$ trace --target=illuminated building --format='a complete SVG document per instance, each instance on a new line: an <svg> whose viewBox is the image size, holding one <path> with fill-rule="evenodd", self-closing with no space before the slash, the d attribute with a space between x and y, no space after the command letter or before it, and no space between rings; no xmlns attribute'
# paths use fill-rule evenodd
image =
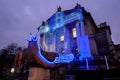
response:
<svg viewBox="0 0 120 80"><path fill-rule="evenodd" d="M58 11L45 21L43 21L42 25L39 26L38 29L40 32L40 45L44 51L53 52L60 54L60 53L67 54L71 53L75 55L75 56L79 55L81 59L82 58L87 57L91 57L99 55L103 55L102 50L107 50L107 52L106 53L110 51L112 48L112 46L108 46L113 44L111 37L111 33L110 28L106 23L101 23L100 26L97 26L94 21L90 13L86 11L85 10L85 9L78 4L77 4L74 9L67 10L63 11L61 11L61 7L58 8Z"/></svg>
<svg viewBox="0 0 120 80"><path fill-rule="evenodd" d="M41 25L38 28L38 30L37 35L39 32L39 41L37 45L36 42L36 37L33 37L32 33L31 35L31 39L27 41L29 41L27 57L26 58L29 63L27 64L34 64L34 66L38 64L40 60L39 59L44 59L42 60L48 62L50 61L54 62L54 61L55 58L56 61L55 62L63 62L59 60L62 58L64 63L65 56L63 56L64 54L67 55L74 55L74 60L84 61L85 59L86 63L86 64L91 60L96 61L94 60L99 59L104 56L104 59L107 60L106 55L109 53L114 49L114 44L111 38L111 31L109 25L106 24L106 22L102 23L101 24L97 26L94 21L90 13L88 12L82 7L78 4L77 4L74 9L73 9L62 11L60 6L57 11L57 12L45 21L43 21ZM71 56L71 59L67 61L67 58L65 62L69 62L72 60L73 56ZM38 56L38 57L31 56L34 54ZM34 43L37 46L32 47ZM33 49L36 48L34 47L38 48L37 51ZM33 50L34 52L35 53L30 52ZM57 57L58 55L60 57L58 58ZM113 53L115 52L113 51L111 52ZM107 66L107 62L106 60L106 64ZM62 55L62 56L59 55L63 54ZM37 58L38 60L36 61ZM88 68L88 65L86 65L87 66Z"/></svg>
<svg viewBox="0 0 120 80"><path fill-rule="evenodd" d="M94 21L90 13L88 12L82 7L78 4L77 4L74 9L73 9L62 11L60 6L57 11L57 12L45 21L43 21L41 25L38 28L37 36L39 32L39 40L36 36L34 37L31 33L31 38L30 38L28 47L26 51L26 61L30 66L30 73L28 74L34 74L33 77L29 76L28 80L34 80L34 78L40 78L42 77L37 74L41 74L43 78L44 77L47 75L42 75L43 73L46 74L47 72L45 71L48 71L48 76L52 80L63 80L65 79L60 79L61 75L65 75L67 71L71 69L71 68L75 68L79 70L91 70L104 69L109 69L109 65L108 64L106 55L112 50L114 49L114 44L111 38L111 31L109 25L106 24L106 22L102 23L101 24L97 26ZM90 60L94 62L94 61L97 61L97 57L100 61L105 63L101 64L97 63L98 64L97 67L91 68L92 69L89 68L89 64ZM63 66L56 69L55 67L56 63L60 63L58 62L65 62L70 63L66 66L67 65L61 65ZM82 67L82 62L85 63L85 67L84 65L83 68L76 68L78 67ZM72 65L72 61L71 63L72 60L75 65L78 60L77 66ZM106 68L101 68L98 66L105 66L106 63ZM102 61L101 61L101 57L102 57ZM103 58L104 55L104 60ZM95 63L96 66L96 62ZM52 69L51 67L52 65ZM54 65L54 69L53 67ZM57 79L56 77L57 75Z"/></svg>

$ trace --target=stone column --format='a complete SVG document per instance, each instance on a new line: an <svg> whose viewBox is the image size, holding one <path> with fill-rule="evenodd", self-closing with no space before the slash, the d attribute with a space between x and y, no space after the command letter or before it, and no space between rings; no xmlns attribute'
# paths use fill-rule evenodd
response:
<svg viewBox="0 0 120 80"><path fill-rule="evenodd" d="M46 47L45 40L45 34L43 34L43 42L42 40L43 44L42 42L43 46L43 50L46 51Z"/></svg>
<svg viewBox="0 0 120 80"><path fill-rule="evenodd" d="M80 22L81 34L81 36L85 36L85 32L84 23L82 19Z"/></svg>
<svg viewBox="0 0 120 80"><path fill-rule="evenodd" d="M76 30L77 30L77 44L78 44L78 52L80 52L80 57L79 58L81 61L83 58L91 57L91 52L90 52L90 44L89 44L89 38L88 38L88 35L85 34L85 28L84 28L85 26L84 26L84 23L82 19L80 22L77 22L77 24L76 24ZM80 23L80 24L79 24Z"/></svg>
<svg viewBox="0 0 120 80"><path fill-rule="evenodd" d="M69 54L70 52L70 39L69 28L68 30L65 26L64 29L64 46L65 54Z"/></svg>
<svg viewBox="0 0 120 80"><path fill-rule="evenodd" d="M49 41L49 50L50 52L54 52L54 35L52 31L51 33L49 33L50 38Z"/></svg>
<svg viewBox="0 0 120 80"><path fill-rule="evenodd" d="M79 22L77 22L76 25L76 30L77 36L77 40L78 52L80 55L80 42L81 30L79 24Z"/></svg>
<svg viewBox="0 0 120 80"><path fill-rule="evenodd" d="M56 40L55 42L56 38L55 40L55 34L53 32L53 52L57 52L56 51L55 47L57 47L56 44Z"/></svg>

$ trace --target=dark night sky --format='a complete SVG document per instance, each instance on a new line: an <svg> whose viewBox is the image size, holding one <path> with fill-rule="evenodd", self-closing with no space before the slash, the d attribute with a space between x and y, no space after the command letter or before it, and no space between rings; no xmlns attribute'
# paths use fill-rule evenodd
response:
<svg viewBox="0 0 120 80"><path fill-rule="evenodd" d="M21 46L27 46L27 41L24 41L24 38L29 37L29 33L31 32L31 33L35 34L37 30L37 28L41 23L43 20L47 20L50 16L56 12L58 6L60 5L62 8L62 10L72 9L77 4L75 3L80 3L85 9L91 13L97 25L101 23L106 21L108 25L110 25L112 33L112 39L116 45L120 43L120 26L119 28L120 22L120 0L0 0L0 49L4 48L5 47L9 44L15 42L13 43L17 43Z"/></svg>

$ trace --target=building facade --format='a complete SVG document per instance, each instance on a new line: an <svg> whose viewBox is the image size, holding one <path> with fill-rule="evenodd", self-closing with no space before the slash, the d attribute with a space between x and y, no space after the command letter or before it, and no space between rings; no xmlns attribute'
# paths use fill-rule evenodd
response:
<svg viewBox="0 0 120 80"><path fill-rule="evenodd" d="M110 65L108 65L109 59L107 63L107 60L108 54L113 53L120 52L119 47L119 45L118 44L116 49L111 38L111 33L110 26L106 24L106 22L99 24L101 25L96 25L90 13L88 12L82 7L78 4L73 9L62 11L60 6L57 10L58 11L45 21L43 21L41 25L38 28L39 36L40 36L38 40L37 36L38 32L35 37L33 36L31 36L29 42L28 47L25 54L27 64L29 64L30 68L30 70L28 80L42 79L51 80L65 80L64 77L67 73L67 71L72 70L98 70L109 69L109 66L112 66ZM61 64L61 66L54 63L54 60L59 57L59 61L66 58L64 58L65 55L61 57L57 54L68 54L67 56L72 53L74 55L75 59L76 60L71 60L73 61L68 63L70 64ZM66 57L69 59L70 59L70 57ZM107 57L105 56L103 55L107 55ZM42 77L40 76L38 75L42 75ZM45 73L44 74L44 75L41 74ZM53 67L54 64L54 69ZM32 73L32 77L31 75Z"/></svg>
<svg viewBox="0 0 120 80"><path fill-rule="evenodd" d="M95 23L90 13L88 12L82 7L78 4L77 4L74 9L67 10L63 11L61 11L61 7L59 7L56 13L51 16L48 20L44 21L43 21L42 25L39 26L38 29L40 32L40 45L43 50L49 52L55 52L59 54L60 53L67 54L72 53L76 56L84 56L81 58L85 57L89 57L106 54L112 49L113 43L111 37L111 32L110 27L105 23L107 22L101 23L98 27Z"/></svg>
<svg viewBox="0 0 120 80"><path fill-rule="evenodd" d="M95 23L90 13L88 12L82 7L78 4L77 4L74 9L67 10L63 11L62 12L61 7L59 7L56 13L51 16L48 20L42 22L42 23L38 28L38 29L40 32L40 44L41 48L45 51L51 52L55 52L59 54L61 53L66 54L72 53L76 56L81 56L82 58L86 57L90 57L94 56L107 54L112 48L113 44L111 37L111 32L110 27L105 23L107 22L101 23L98 27Z"/></svg>

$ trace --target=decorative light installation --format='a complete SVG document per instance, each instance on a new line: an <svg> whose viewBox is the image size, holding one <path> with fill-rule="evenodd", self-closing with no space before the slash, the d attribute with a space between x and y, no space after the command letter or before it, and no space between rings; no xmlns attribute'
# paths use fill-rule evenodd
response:
<svg viewBox="0 0 120 80"><path fill-rule="evenodd" d="M32 36L34 35L30 34L30 39L27 39L27 41L29 41L31 43L33 44L32 45L36 44L34 43L31 42L34 42L37 41L38 55L40 56L38 56L39 58L40 59L46 63L50 64L61 63L65 63L63 62L70 63L72 60L73 62L74 56L73 54L60 54L58 58L57 56L53 62L48 61L41 53L41 52L40 48L41 50L39 43L38 42L39 42L38 39L38 33L37 31L36 36Z"/></svg>
<svg viewBox="0 0 120 80"><path fill-rule="evenodd" d="M56 63L65 62L69 63L69 62L73 61L74 57L74 55L72 54L60 54L58 58L57 56L54 61Z"/></svg>

